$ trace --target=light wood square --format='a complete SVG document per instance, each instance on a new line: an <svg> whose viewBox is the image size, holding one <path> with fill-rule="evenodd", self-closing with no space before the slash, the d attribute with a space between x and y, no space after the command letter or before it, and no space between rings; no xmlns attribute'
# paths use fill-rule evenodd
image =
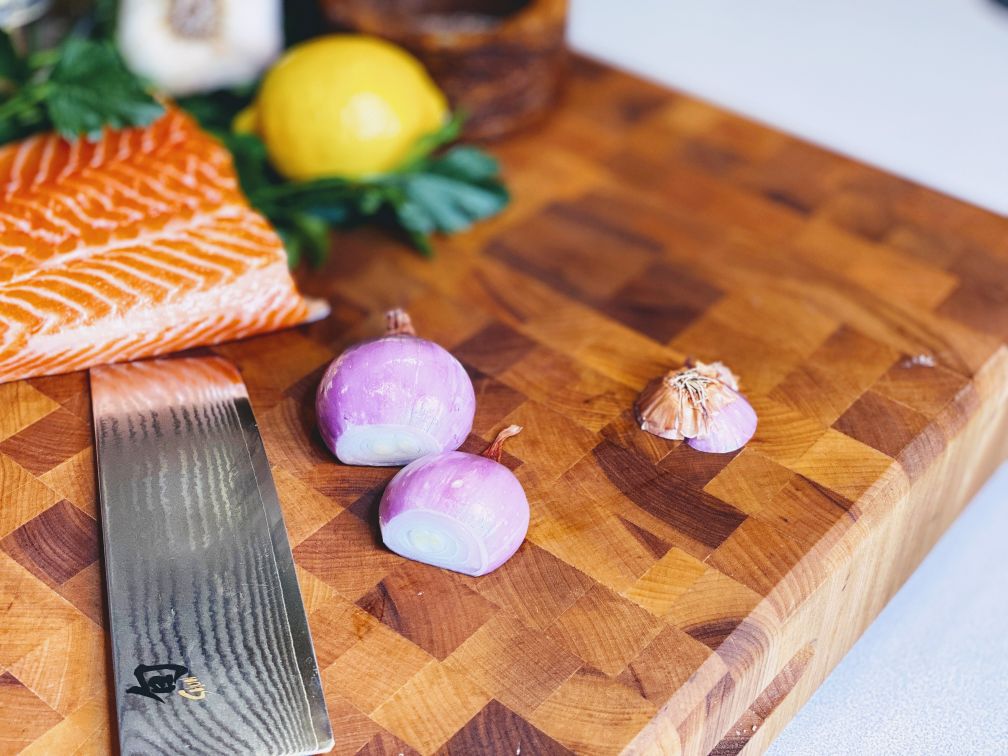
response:
<svg viewBox="0 0 1008 756"><path fill-rule="evenodd" d="M489 701L490 697L465 675L442 663L431 661L386 702L370 714L374 720L422 752L430 753L454 734Z"/></svg>
<svg viewBox="0 0 1008 756"><path fill-rule="evenodd" d="M628 589L622 593L629 599L656 616L664 616L670 611L677 598L687 591L704 573L706 569L705 564L679 548L672 548Z"/></svg>
<svg viewBox="0 0 1008 756"><path fill-rule="evenodd" d="M529 721L544 732L580 754L607 754L619 752L657 714L657 707L624 684L599 673L585 671L575 675L564 683L531 714Z"/></svg>
<svg viewBox="0 0 1008 756"><path fill-rule="evenodd" d="M519 714L526 716L582 665L582 660L549 638L504 615L498 615L483 626L445 660L446 665L470 678L486 692Z"/></svg>
<svg viewBox="0 0 1008 756"><path fill-rule="evenodd" d="M47 486L9 457L0 452L0 538L2 538L58 501L62 497Z"/></svg>
<svg viewBox="0 0 1008 756"><path fill-rule="evenodd" d="M547 634L579 657L606 674L614 675L624 668L661 629L663 623L635 603L602 586L597 586L576 602L547 629Z"/></svg>
<svg viewBox="0 0 1008 756"><path fill-rule="evenodd" d="M74 607L52 592L47 586L5 554L0 552L0 625L3 629L3 642L0 646L0 667L7 668L81 616Z"/></svg>
<svg viewBox="0 0 1008 756"><path fill-rule="evenodd" d="M321 673L325 684L330 685L341 695L363 712L370 713L387 701L409 680L433 659L430 655L386 626L377 624Z"/></svg>
<svg viewBox="0 0 1008 756"><path fill-rule="evenodd" d="M13 435L60 407L58 403L24 381L0 384L0 441Z"/></svg>

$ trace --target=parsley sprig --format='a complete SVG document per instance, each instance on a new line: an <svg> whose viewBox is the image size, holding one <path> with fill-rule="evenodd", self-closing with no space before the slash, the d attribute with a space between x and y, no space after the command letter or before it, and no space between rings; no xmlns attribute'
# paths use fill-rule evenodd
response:
<svg viewBox="0 0 1008 756"><path fill-rule="evenodd" d="M146 125L157 119L164 111L162 105L155 100L136 76L129 71L110 41L70 35L55 49L19 54L6 33L0 32L0 144L38 131L53 129L68 139L82 137L98 139L104 126L115 128Z"/></svg>
<svg viewBox="0 0 1008 756"><path fill-rule="evenodd" d="M329 229L374 223L399 230L410 244L427 256L433 253L432 234L465 231L477 221L498 214L510 200L496 159L480 149L466 145L446 146L458 139L463 119L456 115L439 130L419 140L398 170L361 180L324 178L308 181L290 181L278 175L269 164L265 144L255 135L232 133L227 126L249 94L231 92L182 99L179 104L195 115L233 154L241 185L252 206L269 218L283 238L291 267L304 261L315 266L324 260L329 248Z"/></svg>
<svg viewBox="0 0 1008 756"><path fill-rule="evenodd" d="M188 110L232 152L241 185L251 204L271 220L284 240L292 268L303 261L315 266L326 258L330 244L329 231L373 222L399 231L411 245L428 256L433 250L432 235L466 230L476 221L498 214L510 201L496 159L474 146L452 145L460 134L462 119L457 115L436 132L420 139L397 170L362 180L327 178L309 181L288 181L271 168L264 143L256 136L231 132L232 117L254 96L254 86L179 99L178 104ZM148 87L127 68L110 38L116 10L113 0L100 0L99 9L82 28L70 32L56 48L19 53L6 33L0 31L0 144L53 128L68 139L100 137L103 127L119 128L148 125L164 112L163 106L152 96Z"/></svg>

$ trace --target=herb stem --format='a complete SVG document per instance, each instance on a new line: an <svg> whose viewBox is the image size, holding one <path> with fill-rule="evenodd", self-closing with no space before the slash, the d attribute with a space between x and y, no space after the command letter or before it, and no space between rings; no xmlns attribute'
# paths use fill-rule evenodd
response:
<svg viewBox="0 0 1008 756"><path fill-rule="evenodd" d="M320 179L307 182L295 182L269 185L256 188L249 197L255 202L271 202L294 201L318 193L326 193L327 198L336 195L343 197L355 196L364 184L357 184L341 179Z"/></svg>
<svg viewBox="0 0 1008 756"><path fill-rule="evenodd" d="M45 85L24 87L9 100L0 106L0 121L8 119L29 111L36 105L45 100L49 92Z"/></svg>
<svg viewBox="0 0 1008 756"><path fill-rule="evenodd" d="M33 70L54 66L60 60L60 51L57 49L50 49L37 51L30 54L27 59L28 66Z"/></svg>

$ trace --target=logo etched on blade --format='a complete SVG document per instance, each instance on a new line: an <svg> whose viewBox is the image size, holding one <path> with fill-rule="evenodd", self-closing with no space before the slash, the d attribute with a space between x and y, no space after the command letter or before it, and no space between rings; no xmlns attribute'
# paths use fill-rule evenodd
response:
<svg viewBox="0 0 1008 756"><path fill-rule="evenodd" d="M189 674L189 670L184 665L170 664L148 665L139 664L134 671L138 684L127 688L127 692L155 700L160 703L164 703L165 699L160 696L176 693L187 700L198 701L206 699L206 689L195 675ZM182 689L176 690L181 679Z"/></svg>
<svg viewBox="0 0 1008 756"><path fill-rule="evenodd" d="M128 687L127 692L146 697L163 704L164 700L161 696L175 692L178 679L188 674L188 670L185 666L173 664L149 665L140 664L135 668L134 673L139 685Z"/></svg>

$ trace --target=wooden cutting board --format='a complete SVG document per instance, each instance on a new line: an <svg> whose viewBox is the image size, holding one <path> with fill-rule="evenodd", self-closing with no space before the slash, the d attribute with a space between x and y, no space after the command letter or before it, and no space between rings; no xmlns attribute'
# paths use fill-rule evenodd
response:
<svg viewBox="0 0 1008 756"><path fill-rule="evenodd" d="M498 147L515 199L507 214L440 245L438 257L428 261L372 230L340 236L327 269L304 275L304 289L332 300L334 316L314 326L219 347L243 372L274 469L314 635L339 752L488 754L760 752L809 697L1008 451L1008 221L597 64L577 59L564 101L548 124ZM105 752L113 741L87 377L79 374L0 386L0 752ZM376 530L376 501L393 470L344 468L327 455L314 428L313 393L324 366L348 344L380 333L382 309L406 305L422 333L452 349L472 372L479 400L472 450L509 422L525 426L507 458L528 491L533 514L528 540L511 562L476 580L405 561L382 548ZM707 455L638 432L630 417L631 402L644 383L688 357L722 360L737 372L761 419L755 439L737 455Z"/></svg>

